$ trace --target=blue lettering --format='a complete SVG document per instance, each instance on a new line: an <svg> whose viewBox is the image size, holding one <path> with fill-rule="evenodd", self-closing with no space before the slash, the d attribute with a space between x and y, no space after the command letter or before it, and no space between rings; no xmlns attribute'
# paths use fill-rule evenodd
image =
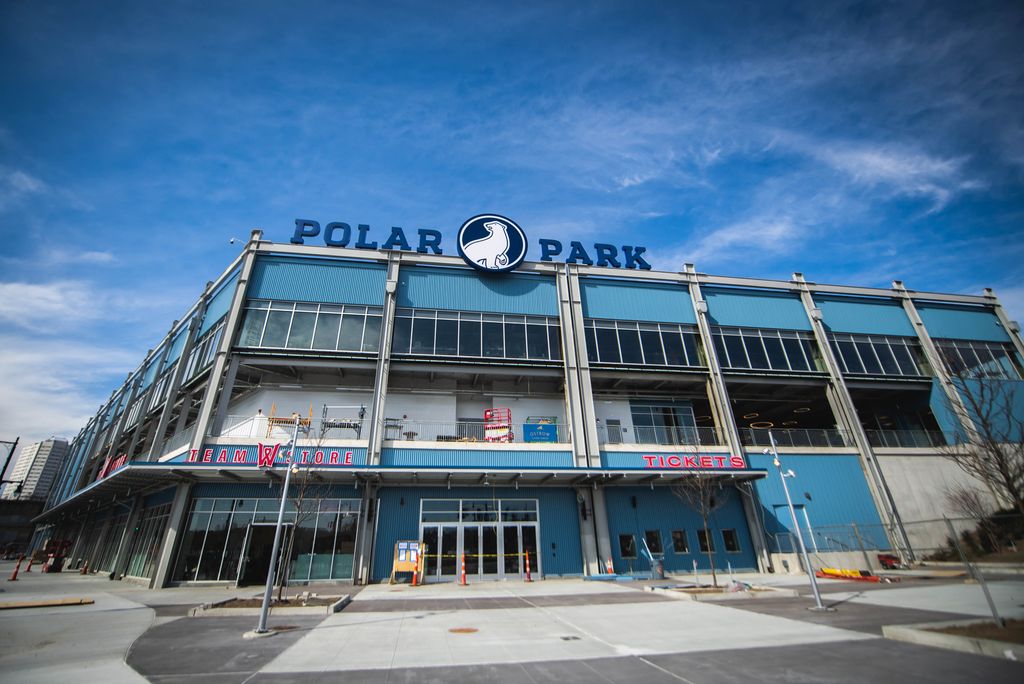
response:
<svg viewBox="0 0 1024 684"><path fill-rule="evenodd" d="M355 247L359 249L377 249L378 246L377 242L367 243L366 238L370 228L369 225L363 224L359 224L357 228L358 230L358 238Z"/></svg>
<svg viewBox="0 0 1024 684"><path fill-rule="evenodd" d="M411 248L401 227L392 227L390 236L386 242L382 245L382 249L387 250L393 250L397 247L402 250L410 251Z"/></svg>
<svg viewBox="0 0 1024 684"><path fill-rule="evenodd" d="M617 259L617 250L615 246L603 243L595 243L594 247L597 255L597 266L611 266L617 268L621 267Z"/></svg>
<svg viewBox="0 0 1024 684"><path fill-rule="evenodd" d="M351 228L348 223L340 222L334 222L327 224L324 230L324 243L329 246L338 247L347 247L351 237ZM335 232L339 230L342 231L342 238L335 238Z"/></svg>
<svg viewBox="0 0 1024 684"><path fill-rule="evenodd" d="M309 220L295 219L296 228L290 242L294 244L304 244L304 237L313 237L319 234L321 229L319 222Z"/></svg>
<svg viewBox="0 0 1024 684"><path fill-rule="evenodd" d="M623 246L622 249L625 260L625 268L629 269L638 268L642 270L651 270L651 266L641 255L646 251L646 247L637 247Z"/></svg>
<svg viewBox="0 0 1024 684"><path fill-rule="evenodd" d="M593 265L593 261L592 261L581 243L577 241L573 241L570 243L571 249L568 258L566 259L566 263L574 263L572 264L582 263L586 265Z"/></svg>
<svg viewBox="0 0 1024 684"><path fill-rule="evenodd" d="M419 246L416 252L427 254L429 249L434 254L441 254L443 253L440 247L440 242L443 236L439 231L431 229L419 229Z"/></svg>
<svg viewBox="0 0 1024 684"><path fill-rule="evenodd" d="M541 250L541 261L553 261L552 257L561 253L563 248L561 242L551 239L540 239L539 242Z"/></svg>

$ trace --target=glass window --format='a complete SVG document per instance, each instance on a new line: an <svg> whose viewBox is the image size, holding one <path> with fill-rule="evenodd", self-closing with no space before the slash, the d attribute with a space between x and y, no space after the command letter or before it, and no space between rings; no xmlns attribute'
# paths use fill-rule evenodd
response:
<svg viewBox="0 0 1024 684"><path fill-rule="evenodd" d="M623 363L634 364L643 364L644 361L640 343L640 337L638 331L634 329L624 329L620 328L618 331L619 340Z"/></svg>
<svg viewBox="0 0 1024 684"><path fill-rule="evenodd" d="M723 334L723 338L729 357L729 367L734 368L750 368L747 358L741 336L737 335Z"/></svg>
<svg viewBox="0 0 1024 684"><path fill-rule="evenodd" d="M724 550L729 553L739 553L741 550L738 535L736 529L723 529L721 531L723 539Z"/></svg>
<svg viewBox="0 0 1024 684"><path fill-rule="evenodd" d="M598 362L596 332L592 324L585 328L586 343L589 362Z"/></svg>
<svg viewBox="0 0 1024 684"><path fill-rule="evenodd" d="M459 332L459 354L462 356L481 356L481 324L476 321L461 320Z"/></svg>
<svg viewBox="0 0 1024 684"><path fill-rule="evenodd" d="M435 353L439 355L456 355L458 352L458 320L438 320L436 324L436 344Z"/></svg>
<svg viewBox="0 0 1024 684"><path fill-rule="evenodd" d="M335 350L337 347L337 341L339 328L341 321L341 316L337 314L329 314L321 313L318 318L313 339L313 349Z"/></svg>
<svg viewBox="0 0 1024 684"><path fill-rule="evenodd" d="M518 322L506 322L504 326L505 338L505 356L508 358L526 358L526 328L525 324Z"/></svg>
<svg viewBox="0 0 1024 684"><path fill-rule="evenodd" d="M692 332L683 332L682 336L688 359L688 365L693 366L702 366L701 358L698 352L697 334Z"/></svg>
<svg viewBox="0 0 1024 684"><path fill-rule="evenodd" d="M618 338L614 328L604 327L599 327L595 329L600 361L607 363L621 363L621 358L618 345Z"/></svg>
<svg viewBox="0 0 1024 684"><path fill-rule="evenodd" d="M919 375L921 374L908 347L903 342L892 342L891 347L892 351L900 367L902 374L907 375Z"/></svg>
<svg viewBox="0 0 1024 684"><path fill-rule="evenodd" d="M660 554L664 552L659 530L646 530L644 533L644 537L648 550L653 554Z"/></svg>
<svg viewBox="0 0 1024 684"><path fill-rule="evenodd" d="M362 345L362 336L364 325L364 315L360 314L350 314L347 310L344 316L343 316L339 341L339 349L347 351L361 351Z"/></svg>
<svg viewBox="0 0 1024 684"><path fill-rule="evenodd" d="M311 312L297 311L293 317L291 327L288 338L288 347L298 349L309 349L312 343L314 328L316 321L316 314Z"/></svg>
<svg viewBox="0 0 1024 684"><path fill-rule="evenodd" d="M708 530L702 529L698 529L697 534L700 552L705 553L714 552L713 537L709 537Z"/></svg>
<svg viewBox="0 0 1024 684"><path fill-rule="evenodd" d="M857 341L855 343L866 372L870 374L881 374L882 370L881 366L875 354L873 345L865 341Z"/></svg>
<svg viewBox="0 0 1024 684"><path fill-rule="evenodd" d="M684 554L689 553L687 536L685 530L673 530L671 534L673 546L673 551L678 554Z"/></svg>
<svg viewBox="0 0 1024 684"><path fill-rule="evenodd" d="M744 335L743 339L745 343L745 347L750 361L751 367L757 369L766 369L770 368L767 356L761 342L760 336L748 335Z"/></svg>
<svg viewBox="0 0 1024 684"><path fill-rule="evenodd" d="M239 341L240 346L259 346L263 331L263 327L267 317L267 311L264 309L251 309L247 310L245 319Z"/></svg>
<svg viewBox="0 0 1024 684"><path fill-rule="evenodd" d="M380 342L381 316L372 315L368 315L366 319L366 324L362 346L362 351L367 352L375 352L379 351Z"/></svg>
<svg viewBox="0 0 1024 684"><path fill-rule="evenodd" d="M682 337L677 331L667 331L663 329L661 335L665 354L666 364L672 366L683 366L687 365L687 361L683 344Z"/></svg>
<svg viewBox="0 0 1024 684"><path fill-rule="evenodd" d="M781 340L772 334L765 333L762 339L768 358L771 368L777 370L789 370L789 368Z"/></svg>
<svg viewBox="0 0 1024 684"><path fill-rule="evenodd" d="M393 353L408 353L410 348L412 322L412 318L400 317L396 317L393 332L392 349Z"/></svg>
<svg viewBox="0 0 1024 684"><path fill-rule="evenodd" d="M291 318L291 312L277 311L270 311L262 341L262 347L285 347Z"/></svg>
<svg viewBox="0 0 1024 684"><path fill-rule="evenodd" d="M722 333L714 333L712 337L719 364L724 367L728 367L730 364L727 351L724 343Z"/></svg>
<svg viewBox="0 0 1024 684"><path fill-rule="evenodd" d="M819 362L817 348L814 341L810 339L802 338L797 341L799 341L803 349L806 358L810 366L810 371L822 370L821 364Z"/></svg>
<svg viewBox="0 0 1024 684"><path fill-rule="evenodd" d="M500 357L504 356L503 324L496 322L484 322L482 331L483 335L483 356L488 357Z"/></svg>
<svg viewBox="0 0 1024 684"><path fill-rule="evenodd" d="M629 534L620 534L619 537L620 557L624 559L634 559L637 557L636 548L636 544L634 536Z"/></svg>
<svg viewBox="0 0 1024 684"><path fill-rule="evenodd" d="M655 328L654 330L641 330L639 334L645 363L656 365L665 365L665 355L662 346L661 336Z"/></svg>
<svg viewBox="0 0 1024 684"><path fill-rule="evenodd" d="M549 359L548 347L547 326L542 324L534 324L532 323L527 325L527 347L529 359Z"/></svg>
<svg viewBox="0 0 1024 684"><path fill-rule="evenodd" d="M864 373L864 367L860 360L859 356L853 342L846 340L838 340L836 344L848 370L851 373Z"/></svg>
<svg viewBox="0 0 1024 684"><path fill-rule="evenodd" d="M901 375L899 366L888 343L884 341L878 341L873 343L874 350L878 358L882 368L882 372L886 374L895 375Z"/></svg>
<svg viewBox="0 0 1024 684"><path fill-rule="evenodd" d="M804 355L804 350L798 339L792 338L782 338L782 344L787 356L791 369L797 371L806 371L810 370L807 360Z"/></svg>
<svg viewBox="0 0 1024 684"><path fill-rule="evenodd" d="M560 331L558 326L554 325L549 325L548 330L550 357L553 360L560 360L562 357L560 339ZM588 340L588 352L589 350L589 338Z"/></svg>

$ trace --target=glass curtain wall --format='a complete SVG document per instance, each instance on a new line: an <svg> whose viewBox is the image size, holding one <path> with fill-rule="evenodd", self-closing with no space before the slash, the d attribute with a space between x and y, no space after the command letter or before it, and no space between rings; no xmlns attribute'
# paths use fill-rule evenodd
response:
<svg viewBox="0 0 1024 684"><path fill-rule="evenodd" d="M715 348L720 364L725 368L747 370L770 370L790 372L817 372L823 368L817 352L812 334L798 331L716 327L712 331Z"/></svg>
<svg viewBox="0 0 1024 684"><path fill-rule="evenodd" d="M398 354L456 357L546 360L556 361L562 359L558 319L552 317L430 310L424 309L398 309L396 315L392 352Z"/></svg>
<svg viewBox="0 0 1024 684"><path fill-rule="evenodd" d="M236 581L249 537L251 525L272 525L276 523L280 499L274 498L197 498L192 502L173 577L175 581ZM289 563L289 581L294 583L312 580L351 579L360 501L356 499L322 499L314 502L307 501L298 516L293 501L287 503L284 522L292 527L294 535Z"/></svg>
<svg viewBox="0 0 1024 684"><path fill-rule="evenodd" d="M166 526L169 516L171 504L165 504L144 510L137 527L138 531L134 535L125 575L142 578L150 578L154 569Z"/></svg>
<svg viewBox="0 0 1024 684"><path fill-rule="evenodd" d="M908 376L926 376L926 364L918 341L914 338L871 336L866 335L832 334L829 341L843 373L856 374Z"/></svg>
<svg viewBox="0 0 1024 684"><path fill-rule="evenodd" d="M246 311L238 344L243 347L359 352L376 353L379 348L382 308L373 306L337 305L259 300L249 300L246 304Z"/></svg>
<svg viewBox="0 0 1024 684"><path fill-rule="evenodd" d="M699 350L698 335L695 327L675 324L585 319L585 331L588 357L591 362L605 364L674 367L703 367L705 363Z"/></svg>
<svg viewBox="0 0 1024 684"><path fill-rule="evenodd" d="M634 401L630 402L631 415L637 443L642 444L681 445L698 443L694 412L690 402L650 401Z"/></svg>

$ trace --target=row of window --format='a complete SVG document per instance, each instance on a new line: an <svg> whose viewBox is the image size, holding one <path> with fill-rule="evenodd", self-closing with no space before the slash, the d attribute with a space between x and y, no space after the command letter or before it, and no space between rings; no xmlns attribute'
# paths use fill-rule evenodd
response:
<svg viewBox="0 0 1024 684"><path fill-rule="evenodd" d="M379 347L382 307L316 304L259 300L248 300L239 342L239 346L290 349L361 352L377 352Z"/></svg>
<svg viewBox="0 0 1024 684"><path fill-rule="evenodd" d="M936 343L944 361L954 375L964 374L971 377L985 377L1016 380L1021 378L1020 370L1014 362L1014 353L1012 347L1008 344L960 340L938 340Z"/></svg>
<svg viewBox="0 0 1024 684"><path fill-rule="evenodd" d="M720 365L724 368L737 369L770 370L804 372L821 370L812 333L792 331L730 328L715 328L712 332L714 342Z"/></svg>
<svg viewBox="0 0 1024 684"><path fill-rule="evenodd" d="M619 541L620 557L624 559L637 559L637 545L635 536L631 534L619 534ZM673 553L678 554L690 554L690 548L687 531L683 529L677 529L670 532ZM652 554L664 554L664 546L660 530L644 530L644 540L647 547ZM728 553L741 553L739 537L736 529L721 529L721 533L724 550ZM708 535L706 530L702 528L696 530L699 552L704 553L715 553L714 535Z"/></svg>
<svg viewBox="0 0 1024 684"><path fill-rule="evenodd" d="M644 323L621 321L586 319L585 332L589 361L596 363L606 363L657 366L700 367L706 365L698 350L697 333L695 328L676 324L658 323Z"/></svg>
<svg viewBox="0 0 1024 684"><path fill-rule="evenodd" d="M125 574L129 576L145 578L152 577L163 536L170 512L170 503L146 509L143 513L137 527L138 531L132 541L132 545Z"/></svg>
<svg viewBox="0 0 1024 684"><path fill-rule="evenodd" d="M544 360L558 360L562 359L558 318L504 314L487 314L416 309L397 309L391 352L398 354Z"/></svg>
<svg viewBox="0 0 1024 684"><path fill-rule="evenodd" d="M910 338L841 334L832 334L830 338L830 343L841 369L846 373L857 374L920 376L925 374L922 370L925 366L920 346L915 339Z"/></svg>
<svg viewBox="0 0 1024 684"><path fill-rule="evenodd" d="M536 499L423 499L421 503L420 523L457 522L537 522L539 518L538 503Z"/></svg>

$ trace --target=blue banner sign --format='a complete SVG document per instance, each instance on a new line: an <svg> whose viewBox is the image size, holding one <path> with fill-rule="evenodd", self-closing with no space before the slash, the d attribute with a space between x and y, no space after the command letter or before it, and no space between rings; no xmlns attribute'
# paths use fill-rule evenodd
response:
<svg viewBox="0 0 1024 684"><path fill-rule="evenodd" d="M525 423L523 426L523 440L526 442L544 442L557 443L558 439L557 430L557 425L553 424L537 423Z"/></svg>

